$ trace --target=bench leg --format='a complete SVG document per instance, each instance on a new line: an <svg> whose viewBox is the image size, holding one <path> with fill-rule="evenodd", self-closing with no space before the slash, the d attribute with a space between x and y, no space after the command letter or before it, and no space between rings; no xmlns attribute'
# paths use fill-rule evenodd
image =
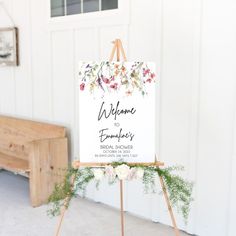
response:
<svg viewBox="0 0 236 236"><path fill-rule="evenodd" d="M63 181L65 176L68 165L68 161L67 138L59 138L61 139L42 140L33 142L31 146L30 157L30 194L31 204L34 208L43 204L43 203L47 203L49 196L52 194L55 184Z"/></svg>

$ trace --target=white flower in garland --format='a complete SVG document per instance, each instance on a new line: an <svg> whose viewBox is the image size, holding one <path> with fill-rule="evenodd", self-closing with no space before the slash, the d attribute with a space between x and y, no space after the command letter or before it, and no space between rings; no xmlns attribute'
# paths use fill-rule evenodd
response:
<svg viewBox="0 0 236 236"><path fill-rule="evenodd" d="M109 181L113 181L115 179L116 175L115 169L110 165L106 166L105 167L105 173L109 180Z"/></svg>
<svg viewBox="0 0 236 236"><path fill-rule="evenodd" d="M117 175L120 180L124 180L127 179L128 176L130 171L130 167L125 164L124 164L117 166L115 169L115 171Z"/></svg>
<svg viewBox="0 0 236 236"><path fill-rule="evenodd" d="M144 174L144 170L141 168L136 168L136 178L139 179L143 179Z"/></svg>
<svg viewBox="0 0 236 236"><path fill-rule="evenodd" d="M93 169L94 179L98 181L102 179L104 176L104 171L100 168L95 168Z"/></svg>
<svg viewBox="0 0 236 236"><path fill-rule="evenodd" d="M127 179L128 180L130 181L136 179L137 178L136 171L137 173L137 169L135 168L131 168L129 171L129 173Z"/></svg>

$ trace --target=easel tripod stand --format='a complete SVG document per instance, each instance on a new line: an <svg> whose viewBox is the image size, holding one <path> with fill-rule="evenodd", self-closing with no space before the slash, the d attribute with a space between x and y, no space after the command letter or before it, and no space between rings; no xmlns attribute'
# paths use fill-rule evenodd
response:
<svg viewBox="0 0 236 236"><path fill-rule="evenodd" d="M176 222L167 191L165 185L165 183L162 176L159 175L160 182L163 193L170 217L171 217L172 224L174 229L175 236L180 236L180 233L178 228ZM120 61L121 55L122 55L124 61L128 61L127 60L124 49L122 43L120 39L116 39L113 43L114 44L110 57L109 62L113 61L116 52L117 61ZM120 196L120 214L121 232L121 236L125 236L125 228L124 221L125 223L124 210L124 202L123 198L124 192L124 184L123 180L119 180ZM70 199L66 198L64 201L64 208L62 209L58 225L57 227L55 236L59 236L62 224L67 207L66 207ZM86 163L82 162L78 164L81 167L103 167L111 163ZM164 163L156 160L152 163L130 163L128 164L133 165L140 164L146 166L158 166L156 167L164 166ZM71 186L73 189L74 185L75 179L74 177L71 181Z"/></svg>

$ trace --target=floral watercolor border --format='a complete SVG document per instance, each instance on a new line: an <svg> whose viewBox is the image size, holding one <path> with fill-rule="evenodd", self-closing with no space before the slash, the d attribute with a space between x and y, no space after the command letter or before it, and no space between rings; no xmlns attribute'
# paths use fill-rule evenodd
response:
<svg viewBox="0 0 236 236"><path fill-rule="evenodd" d="M148 63L140 62L87 62L83 62L80 67L79 76L80 90L83 91L89 90L92 94L99 89L102 93L110 92L109 93L116 91L123 91L125 95L130 96L136 91L140 91L142 95L147 95L147 86L155 82L156 78L156 74L149 68Z"/></svg>

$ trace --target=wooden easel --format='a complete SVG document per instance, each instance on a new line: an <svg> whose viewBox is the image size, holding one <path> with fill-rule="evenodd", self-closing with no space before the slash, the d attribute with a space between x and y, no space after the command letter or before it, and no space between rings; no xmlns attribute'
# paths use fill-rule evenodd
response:
<svg viewBox="0 0 236 236"><path fill-rule="evenodd" d="M172 224L174 228L175 236L180 236L180 233L178 228L177 227L176 221L173 212L168 195L165 185L165 183L162 176L159 176L161 186L168 209L171 218ZM114 44L110 57L109 62L113 61L115 53L117 57L117 61L120 61L121 54L122 56L124 61L128 61L127 60L124 49L122 43L120 39L116 39L116 40L112 42ZM124 193L123 189L124 185L123 180L119 180L120 184L119 183L120 191L120 208L121 230L121 236L125 235L124 219L125 221L124 214L124 204L123 197ZM64 202L64 207L62 210L59 222L57 227L55 236L59 236L60 231L64 217L67 207L66 207L70 199L66 198ZM145 166L155 166L157 167L164 166L164 163L156 160L156 156L155 158L155 162L151 163L129 163L130 166L142 165ZM83 163L79 163L80 168L81 167L103 167L110 164L111 163ZM71 184L72 189L74 187L75 177L72 177Z"/></svg>

